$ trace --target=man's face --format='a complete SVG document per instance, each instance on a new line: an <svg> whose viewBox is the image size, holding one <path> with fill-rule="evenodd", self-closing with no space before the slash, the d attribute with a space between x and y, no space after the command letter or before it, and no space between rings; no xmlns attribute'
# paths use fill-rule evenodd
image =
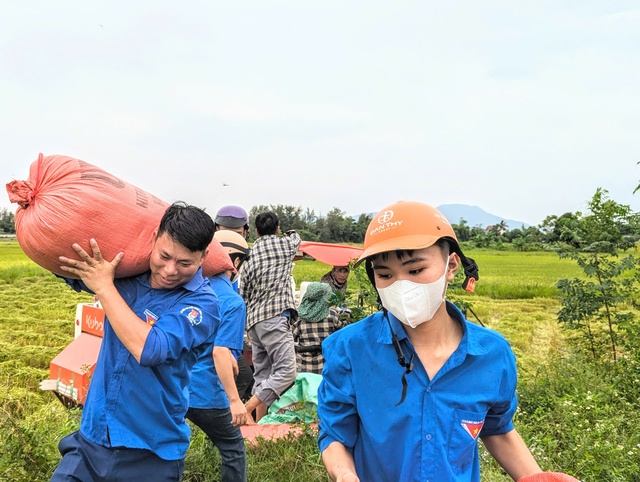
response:
<svg viewBox="0 0 640 482"><path fill-rule="evenodd" d="M344 284L346 281L349 275L349 268L347 267L333 267L332 272L332 274L335 280L340 284Z"/></svg>
<svg viewBox="0 0 640 482"><path fill-rule="evenodd" d="M167 233L164 233L157 238L152 249L150 260L150 266L151 272L149 280L151 287L155 289L170 289L178 287L189 281L195 274L202 264L205 253L201 251L193 252L173 240Z"/></svg>

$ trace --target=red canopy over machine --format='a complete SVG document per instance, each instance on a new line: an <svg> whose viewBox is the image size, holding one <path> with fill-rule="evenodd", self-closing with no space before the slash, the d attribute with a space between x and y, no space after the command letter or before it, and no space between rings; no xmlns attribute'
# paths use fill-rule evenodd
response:
<svg viewBox="0 0 640 482"><path fill-rule="evenodd" d="M363 251L360 247L327 243L302 241L298 251L321 262L333 266L345 266L349 265L350 261L358 259Z"/></svg>

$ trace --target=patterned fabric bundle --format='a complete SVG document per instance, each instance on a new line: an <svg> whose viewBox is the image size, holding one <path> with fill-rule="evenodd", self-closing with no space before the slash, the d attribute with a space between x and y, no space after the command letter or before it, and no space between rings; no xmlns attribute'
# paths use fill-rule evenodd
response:
<svg viewBox="0 0 640 482"><path fill-rule="evenodd" d="M329 315L330 305L329 301L332 294L331 286L323 283L314 282L309 284L298 309L299 318L312 322L320 322Z"/></svg>

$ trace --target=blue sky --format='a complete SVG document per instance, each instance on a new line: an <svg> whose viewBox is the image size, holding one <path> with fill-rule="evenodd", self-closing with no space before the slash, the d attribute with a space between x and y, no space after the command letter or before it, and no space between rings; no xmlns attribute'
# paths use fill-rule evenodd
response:
<svg viewBox="0 0 640 482"><path fill-rule="evenodd" d="M215 212L222 204L287 204L315 210L318 215L338 206L349 214L375 211L400 199L420 200L433 205L456 203L475 205L502 217L537 225L546 215L583 210L598 186L608 190L612 199L640 211L640 193L632 194L640 179L640 4L632 1L352 1L191 2L145 1L23 1L4 8L0 28L0 180L25 179L39 152L72 156L92 163L168 202L181 199ZM6 196L0 196L0 206L15 209Z"/></svg>

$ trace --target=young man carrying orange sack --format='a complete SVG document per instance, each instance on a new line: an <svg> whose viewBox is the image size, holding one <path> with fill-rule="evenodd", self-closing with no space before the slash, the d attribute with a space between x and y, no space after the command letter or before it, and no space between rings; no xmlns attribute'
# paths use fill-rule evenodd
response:
<svg viewBox="0 0 640 482"><path fill-rule="evenodd" d="M220 322L219 301L202 272L202 265L215 231L213 220L202 209L182 203L174 203L164 212L150 256L150 270L137 276L114 279L116 269L125 254L121 252L110 261L103 258L97 240L91 239L91 256L77 244L72 245L80 259L60 257L61 269L81 279L65 279L72 287L94 293L100 301L106 314L104 336L83 411L80 430L63 438L58 445L62 458L51 481L179 481L183 472L185 454L189 445L190 429L185 420L189 402L186 388L190 383L191 370L199 355L213 343Z"/></svg>

